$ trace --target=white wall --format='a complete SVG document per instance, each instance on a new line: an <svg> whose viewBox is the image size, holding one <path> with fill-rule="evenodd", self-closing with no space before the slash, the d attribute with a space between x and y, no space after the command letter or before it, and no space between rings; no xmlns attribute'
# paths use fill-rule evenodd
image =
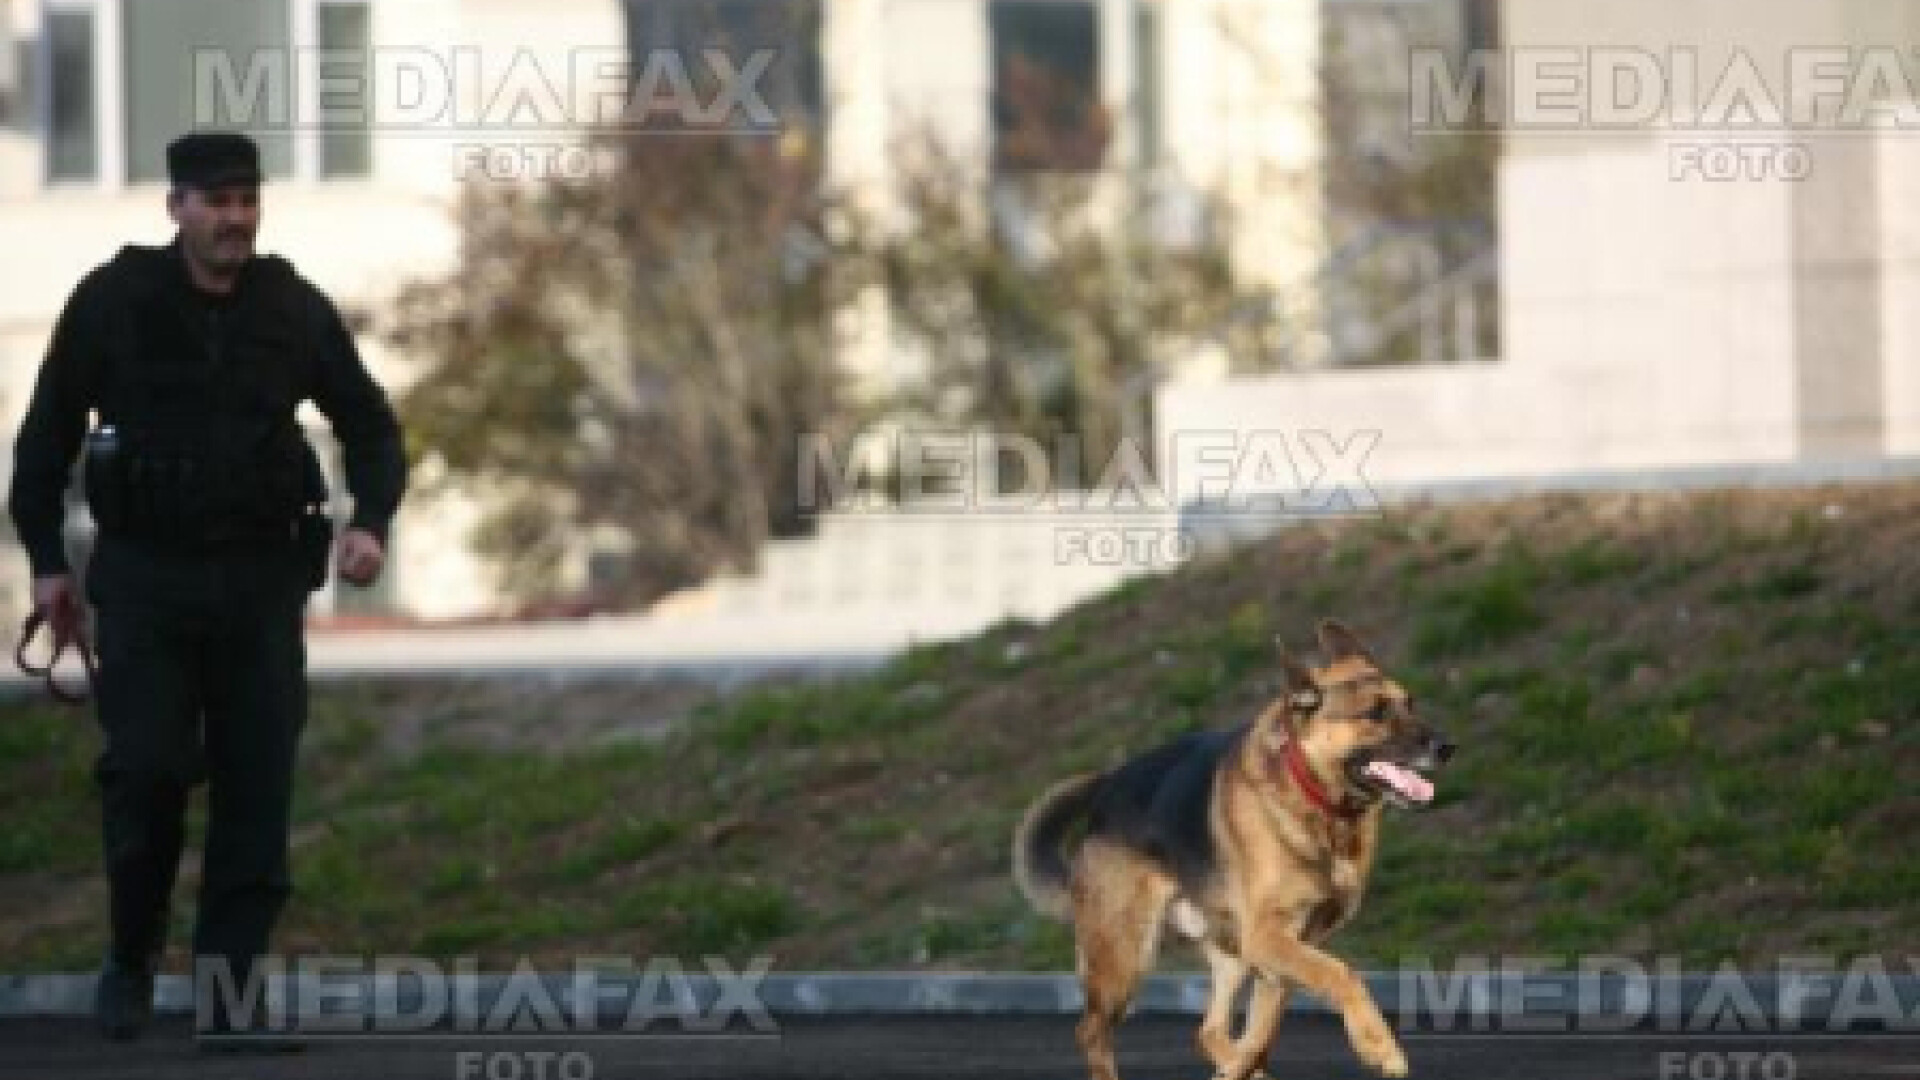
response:
<svg viewBox="0 0 1920 1080"><path fill-rule="evenodd" d="M1488 366L1321 372L1167 386L1158 397L1160 432L1221 428L1381 432L1369 473L1380 484L1402 485L1490 476L1910 454L1920 450L1920 215L1920 155L1910 130L1820 132L1751 128L1715 137L1644 125L1631 131L1510 131L1500 173L1502 359ZM1708 66L1737 49L1777 60L1788 47L1907 47L1920 9L1888 3L1824 5L1636 0L1601 7L1566 0L1504 5L1508 47L1632 46L1652 50L1695 48ZM1711 180L1674 174L1687 145L1702 143L1794 143L1805 147L1813 162L1808 179Z"/></svg>
<svg viewBox="0 0 1920 1080"><path fill-rule="evenodd" d="M818 618L823 628L838 623L902 624L920 635L941 636L971 633L1007 616L1044 620L1133 576L1170 567L1180 553L1173 515L1155 511L1057 512L1035 509L1015 515L966 511L941 515L842 512L826 516L816 537L772 542L755 574L720 579L669 599L659 609L664 618Z"/></svg>
<svg viewBox="0 0 1920 1080"><path fill-rule="evenodd" d="M991 81L991 48L986 5L975 0L889 0L882 9L882 30L876 43L883 51L889 135L897 137L931 129L954 151L968 157L985 156L991 145L988 104Z"/></svg>
<svg viewBox="0 0 1920 1080"><path fill-rule="evenodd" d="M1891 134L1876 143L1879 168L1879 220L1884 241L1883 284L1881 298L1885 395L1888 410L1887 451L1893 455L1920 455L1920 141L1910 133Z"/></svg>
<svg viewBox="0 0 1920 1080"><path fill-rule="evenodd" d="M1204 191L1224 194L1237 220L1232 249L1236 263L1250 278L1285 287L1297 283L1321 264L1328 252L1319 185L1322 152L1319 71L1321 37L1320 0L1168 0L1162 3L1164 134L1171 172Z"/></svg>

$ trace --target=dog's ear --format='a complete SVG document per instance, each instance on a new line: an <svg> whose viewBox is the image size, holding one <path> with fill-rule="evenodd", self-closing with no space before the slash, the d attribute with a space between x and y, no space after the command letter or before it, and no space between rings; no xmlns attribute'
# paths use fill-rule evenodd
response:
<svg viewBox="0 0 1920 1080"><path fill-rule="evenodd" d="M1359 658L1377 667L1378 663L1372 654L1353 631L1337 620L1329 618L1321 621L1318 627L1318 639L1329 663L1348 658Z"/></svg>
<svg viewBox="0 0 1920 1080"><path fill-rule="evenodd" d="M1285 680L1284 692L1288 703L1287 711L1290 717L1306 717L1318 712L1323 700L1323 693L1311 670L1289 652L1283 642L1276 639L1279 660Z"/></svg>

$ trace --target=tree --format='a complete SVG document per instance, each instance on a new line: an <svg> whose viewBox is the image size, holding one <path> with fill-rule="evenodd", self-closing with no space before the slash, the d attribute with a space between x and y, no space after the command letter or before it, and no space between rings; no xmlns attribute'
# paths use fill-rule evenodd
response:
<svg viewBox="0 0 1920 1080"><path fill-rule="evenodd" d="M399 398L416 455L485 508L476 545L499 568L504 591L527 598L552 591L585 536L625 554L602 590L605 604L639 605L723 571L749 569L768 538L804 534L824 507L801 505L801 452L808 434L842 445L876 419L950 432L975 428L1078 444L1080 461L1104 462L1124 435L1147 439L1147 396L1172 346L1215 332L1237 308L1265 310L1237 285L1215 230L1172 241L1155 233L1152 201L1108 174L1036 172L1013 177L969 169L926 137L903 149L895 216L873 222L825 185L807 139L649 133L601 140L607 171L585 178L468 190L461 206L462 255L458 270L404 291L387 337L422 364L419 377ZM858 295L883 283L903 347L924 359L924 373L876 399L857 397L839 360L837 329Z"/></svg>
<svg viewBox="0 0 1920 1080"><path fill-rule="evenodd" d="M462 198L462 265L446 277L406 288L388 337L423 362L423 373L399 400L418 454L432 456L453 485L480 495L486 508L477 546L499 566L506 591L527 596L555 588L562 560L583 535L605 535L632 554L605 588L608 602L644 603L723 569L749 567L766 538L804 533L811 521L795 495L800 434L847 432L857 417L831 345L834 315L844 304L858 261L837 257L815 163L802 142L753 137L632 135L601 139L604 174L521 187L472 187Z"/></svg>
<svg viewBox="0 0 1920 1080"><path fill-rule="evenodd" d="M1200 236L1171 237L1152 194L1109 173L1049 172L985 175L921 137L896 155L902 224L865 242L882 274L899 329L925 357L925 378L901 388L895 407L920 425L949 431L976 428L1031 437L1050 449L1070 443L1081 462L1106 462L1123 438L1151 440L1147 395L1174 356L1228 325L1236 307L1249 306L1249 289L1237 281L1216 228L1227 216L1216 204L1206 217L1215 224Z"/></svg>

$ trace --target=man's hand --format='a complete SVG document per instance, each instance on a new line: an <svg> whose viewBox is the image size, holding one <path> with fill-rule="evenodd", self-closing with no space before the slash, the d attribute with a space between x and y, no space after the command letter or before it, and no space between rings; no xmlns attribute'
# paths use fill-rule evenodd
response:
<svg viewBox="0 0 1920 1080"><path fill-rule="evenodd" d="M83 608L71 573L36 577L33 583L34 609L42 615L54 636L55 641L86 642L86 627Z"/></svg>
<svg viewBox="0 0 1920 1080"><path fill-rule="evenodd" d="M384 565L384 550L378 538L366 529L348 528L342 532L337 545L337 566L340 577L348 583L363 588L371 585L378 577Z"/></svg>

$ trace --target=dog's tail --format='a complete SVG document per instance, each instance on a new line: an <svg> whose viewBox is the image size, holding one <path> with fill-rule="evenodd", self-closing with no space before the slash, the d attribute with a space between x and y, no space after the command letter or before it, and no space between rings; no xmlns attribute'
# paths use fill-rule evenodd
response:
<svg viewBox="0 0 1920 1080"><path fill-rule="evenodd" d="M1020 891L1037 911L1060 920L1070 918L1069 882L1071 873L1068 837L1074 826L1082 819L1102 774L1088 773L1056 783L1029 808L1015 832L1012 853L1013 875Z"/></svg>

